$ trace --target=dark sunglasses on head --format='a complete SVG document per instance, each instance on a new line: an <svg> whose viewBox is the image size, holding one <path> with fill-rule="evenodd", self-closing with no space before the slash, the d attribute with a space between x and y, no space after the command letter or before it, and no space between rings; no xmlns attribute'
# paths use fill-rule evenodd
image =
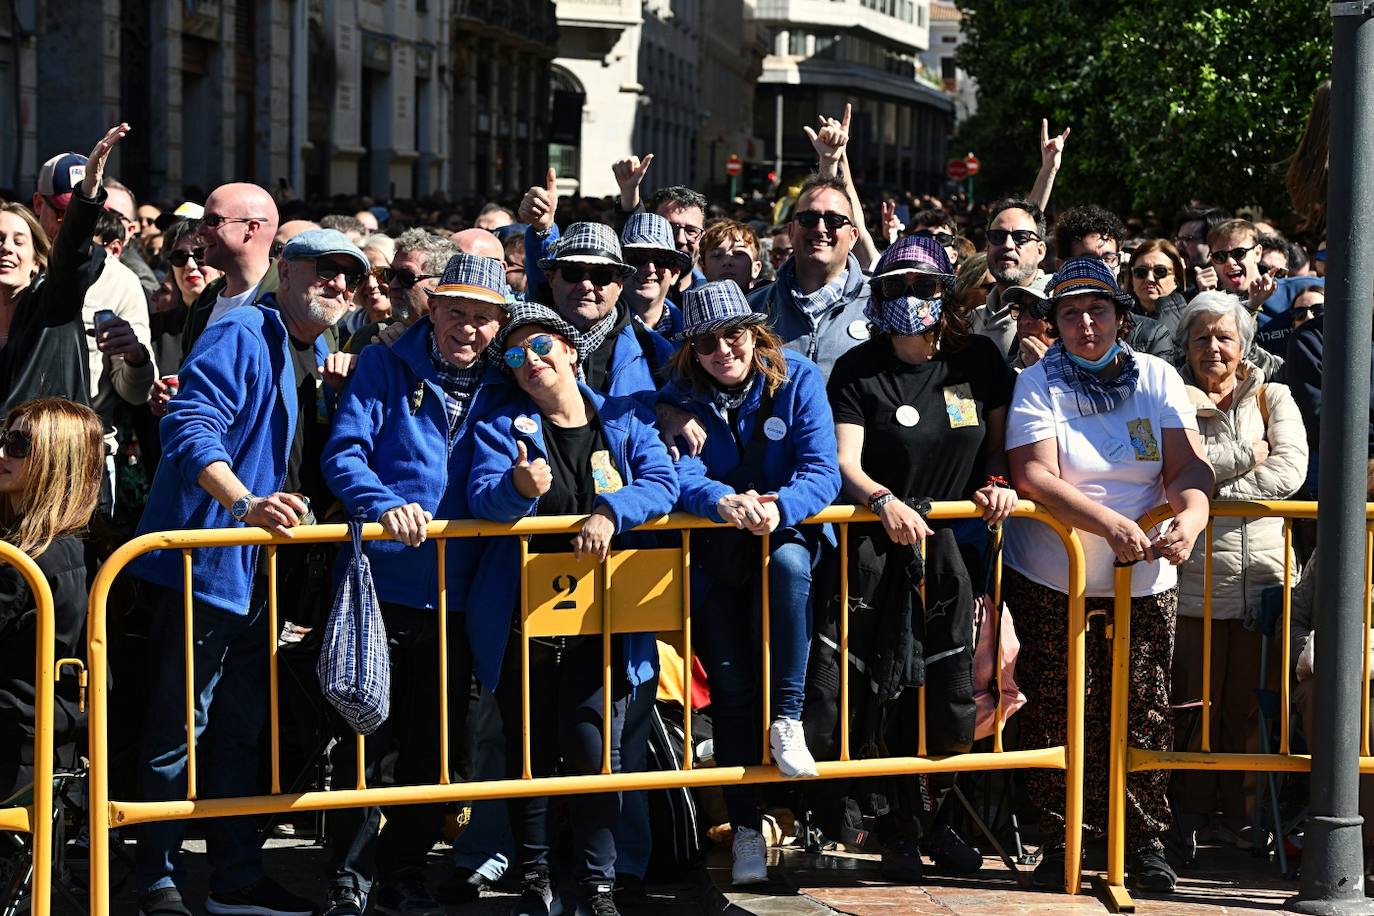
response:
<svg viewBox="0 0 1374 916"><path fill-rule="evenodd" d="M180 267L185 267L192 258L199 264L203 263L205 255L205 247L196 247L191 249L177 249L171 252L168 256L168 260L173 266Z"/></svg>
<svg viewBox="0 0 1374 916"><path fill-rule="evenodd" d="M568 263L555 265L551 270L557 273L566 283L577 284L589 277L593 286L603 287L618 281L620 275L613 267L606 265L600 265L588 266Z"/></svg>
<svg viewBox="0 0 1374 916"><path fill-rule="evenodd" d="M830 211L823 212L815 210L805 210L794 214L794 220L805 229L815 229L823 220L828 230L835 231L852 224L852 220L846 215Z"/></svg>
<svg viewBox="0 0 1374 916"><path fill-rule="evenodd" d="M939 278L925 274L915 273L903 273L880 278L875 283L882 298L890 300L909 295L924 299L933 299L939 297L943 291L944 286Z"/></svg>
<svg viewBox="0 0 1374 916"><path fill-rule="evenodd" d="M1230 260L1241 262L1250 251L1260 247L1258 242L1250 246L1238 247L1227 250L1214 250L1209 253L1209 259L1215 264L1221 265Z"/></svg>
<svg viewBox="0 0 1374 916"><path fill-rule="evenodd" d="M12 428L0 433L0 446L8 457L23 459L29 456L32 445L31 436L26 432Z"/></svg>
<svg viewBox="0 0 1374 916"><path fill-rule="evenodd" d="M1143 280L1152 275L1155 280L1162 280L1171 273L1171 268L1161 265L1157 265L1152 267L1142 266L1136 266L1131 269L1132 275L1135 279Z"/></svg>
<svg viewBox="0 0 1374 916"><path fill-rule="evenodd" d="M922 229L913 233L913 236L918 237L934 238L941 247L949 247L954 243L955 236L947 232L936 232L926 229Z"/></svg>
<svg viewBox="0 0 1374 916"><path fill-rule="evenodd" d="M718 351L719 341L723 340L728 347L734 347L740 343L748 327L741 326L717 332L705 333L694 335L690 338L690 345L695 352L701 355L709 355Z"/></svg>
<svg viewBox="0 0 1374 916"><path fill-rule="evenodd" d="M529 351L542 358L548 356L552 350L555 336L551 334L536 334L526 339L522 345L508 348L504 351L503 358L506 365L512 369L520 368L526 361L526 352Z"/></svg>
<svg viewBox="0 0 1374 916"><path fill-rule="evenodd" d="M403 290L410 289L423 280L440 278L441 275L416 274L408 270L388 267L373 268L373 276L377 278L379 284Z"/></svg>
<svg viewBox="0 0 1374 916"><path fill-rule="evenodd" d="M1017 247L1022 246L1033 240L1041 240L1041 236L1032 230L1020 229L1015 230L999 229L988 229L985 234L987 240L991 245L998 246L1004 245L1009 236Z"/></svg>

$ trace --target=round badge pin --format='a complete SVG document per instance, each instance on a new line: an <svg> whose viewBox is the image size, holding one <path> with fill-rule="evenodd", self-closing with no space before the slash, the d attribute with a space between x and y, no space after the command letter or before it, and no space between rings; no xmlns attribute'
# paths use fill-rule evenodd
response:
<svg viewBox="0 0 1374 916"><path fill-rule="evenodd" d="M771 417L764 423L764 432L766 437L772 441L779 441L783 439L787 431L787 424L781 418L775 417Z"/></svg>
<svg viewBox="0 0 1374 916"><path fill-rule="evenodd" d="M522 415L515 419L513 425L516 431L525 435L531 435L536 432L537 426L534 420L530 416Z"/></svg>
<svg viewBox="0 0 1374 916"><path fill-rule="evenodd" d="M853 339L860 340L867 339L869 335L868 325L866 321L862 319L856 319L849 324L847 328L847 332Z"/></svg>
<svg viewBox="0 0 1374 916"><path fill-rule="evenodd" d="M896 410L895 415L898 423L906 427L914 427L919 421L920 415L916 408L910 405L902 405Z"/></svg>

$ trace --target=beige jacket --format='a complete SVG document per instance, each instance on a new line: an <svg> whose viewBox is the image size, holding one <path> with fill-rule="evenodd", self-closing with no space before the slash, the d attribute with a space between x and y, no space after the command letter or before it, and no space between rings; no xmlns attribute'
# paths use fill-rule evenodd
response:
<svg viewBox="0 0 1374 916"><path fill-rule="evenodd" d="M1302 485L1307 473L1308 450L1304 424L1286 385L1264 382L1262 369L1242 360L1230 409L1220 410L1195 383L1187 366L1181 371L1195 410L1205 453L1216 474L1215 498L1221 500L1274 500L1288 498ZM1216 518L1213 523L1211 596L1213 619L1240 619L1259 610L1263 589L1283 583L1285 557L1282 519ZM1203 617L1204 571L1204 541L1200 537L1188 562L1179 571L1179 616ZM1253 443L1263 438L1268 443L1269 457L1256 465ZM1296 583L1298 573L1291 554L1286 558ZM1267 430L1258 398L1264 399L1268 415Z"/></svg>

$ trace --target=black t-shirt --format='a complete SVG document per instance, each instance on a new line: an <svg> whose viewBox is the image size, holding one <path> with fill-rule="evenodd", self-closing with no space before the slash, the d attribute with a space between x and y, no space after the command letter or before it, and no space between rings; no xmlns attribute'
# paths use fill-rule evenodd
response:
<svg viewBox="0 0 1374 916"><path fill-rule="evenodd" d="M302 492L312 501L312 508L317 514L322 512L330 500L329 491L323 479L321 459L329 431L328 419L324 415L323 390L313 342L304 344L288 335L298 402L297 426L294 431L284 487L285 492Z"/></svg>
<svg viewBox="0 0 1374 916"><path fill-rule="evenodd" d="M593 510L597 493L595 471L610 458L603 432L595 416L589 416L589 423L574 427L560 427L547 422L543 424L544 437L552 480L549 491L539 499L537 515L587 515ZM531 538L531 548L540 552L571 551L570 535L558 534Z"/></svg>
<svg viewBox="0 0 1374 916"><path fill-rule="evenodd" d="M965 500L985 482L988 440L986 412L1009 405L1016 377L990 339L973 335L962 349L943 351L926 364L912 365L898 359L888 338L880 336L853 348L836 361L827 386L835 423L862 425L865 431L861 462L865 472L899 498L928 497L934 500Z"/></svg>

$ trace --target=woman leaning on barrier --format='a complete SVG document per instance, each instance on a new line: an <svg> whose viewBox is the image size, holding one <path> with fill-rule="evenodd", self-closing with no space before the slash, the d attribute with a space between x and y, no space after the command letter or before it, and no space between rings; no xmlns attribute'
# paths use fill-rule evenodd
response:
<svg viewBox="0 0 1374 916"><path fill-rule="evenodd" d="M55 658L82 654L79 641L86 614L86 572L82 535L96 506L103 460L102 423L90 408L57 398L43 398L20 404L9 412L0 440L0 529L4 540L32 557L48 582L53 598ZM37 622L36 600L18 569L0 561L0 803L32 780L35 721L34 651ZM54 744L59 746L69 739L76 726L76 704L59 696L54 713Z"/></svg>
<svg viewBox="0 0 1374 916"><path fill-rule="evenodd" d="M886 250L875 269L867 312L871 338L838 359L827 387L836 425L839 465L847 498L878 513L882 526L855 526L850 537L851 566L861 574L850 586L852 596L875 596L888 563L911 556L911 546L925 543L934 530L916 507L923 501L973 500L983 511L983 517L945 523L970 559L969 577L975 595L982 589L990 526L1003 522L1017 503L1017 494L1009 488L1003 446L1006 412L1016 378L993 343L985 337L969 335L963 317L951 305L952 270L945 250L934 238L914 236L900 239ZM923 851L943 873L971 873L981 868L982 857L955 832L940 809L953 779L942 774L927 778L924 810L903 818L903 827L884 836L883 871L897 880L919 879ZM936 687L942 672L933 661L927 693L929 724L948 721L939 710L956 708ZM950 734L927 738L932 754L968 750L963 740ZM973 724L968 720L967 737L971 741ZM962 746L945 747L950 738Z"/></svg>
<svg viewBox="0 0 1374 916"><path fill-rule="evenodd" d="M1077 257L1066 261L1050 282L1050 318L1057 341L1039 362L1019 375L1008 419L1007 442L1012 477L1021 492L1079 531L1086 562L1087 610L1090 620L1087 645L1085 726L1086 756L1100 763L1084 768L1084 829L1099 836L1105 829L1108 791L1108 743L1111 720L1111 648L1104 629L1113 612L1115 565L1131 565L1131 653L1128 740L1133 747L1170 750L1172 741L1169 683L1177 602L1176 566L1186 561L1207 521L1213 474L1202 453L1193 406L1176 371L1161 359L1134 351L1121 340L1132 301L1120 292L1110 271L1098 257ZM1023 744L1031 748L1065 743L1068 565L1061 539L1038 521L1014 520L1008 526L1003 597L1016 614L1021 645L1017 674L1029 701L1020 714ZM1141 891L1172 892L1177 878L1164 857L1160 836L1169 828L1168 771L1132 773L1127 778L1127 844L1131 877ZM1046 851L1032 878L1039 887L1060 887L1063 881L1064 779L1062 771L1035 770L1026 777L1031 796L1039 806ZM1177 517L1152 539L1136 524L1139 516L1167 501Z"/></svg>
<svg viewBox="0 0 1374 916"><path fill-rule="evenodd" d="M1267 685L1259 681L1263 632L1280 635L1270 614L1280 608L1286 566L1297 581L1296 564L1285 548L1283 520L1276 518L1216 518L1213 523L1211 581L1205 577L1205 551L1197 550L1179 571L1178 629L1172 693L1175 703L1201 699L1202 688L1204 594L1211 594L1211 751L1244 753L1255 733L1258 689L1275 689L1280 675L1276 658L1271 660ZM1255 320L1237 297L1215 291L1199 294L1180 316L1176 340L1187 361L1182 370L1206 455L1216 474L1215 498L1226 500L1273 500L1289 498L1302 484L1307 471L1308 449L1303 422L1287 386L1268 381L1261 369L1245 358L1255 334ZM1218 810L1217 837L1246 848L1248 825L1243 772L1179 772L1174 794L1179 821L1190 841ZM1188 750L1200 748L1200 732L1190 742Z"/></svg>
<svg viewBox="0 0 1374 916"><path fill-rule="evenodd" d="M632 528L672 510L679 489L673 467L647 409L628 399L600 395L578 380L579 333L547 306L530 303L515 306L498 342L519 390L508 406L477 425L470 496L474 516L507 523L529 516L570 515L587 516L576 535L558 534L531 537L530 552L568 554L569 567L586 557L604 561L613 545L633 546ZM525 739L529 740L533 776L594 774L601 771L604 729L609 734L611 770L619 770L619 738L630 692L653 677L657 653L653 633L630 634L613 641L612 722L603 723L603 656L600 636L563 636L529 639L529 671L521 667L521 569L517 539L510 537L494 540L486 551L471 592L472 607L484 609L469 622L476 674L494 692L505 724L506 758L511 777L521 776ZM611 892L615 876L615 829L621 812L618 793L574 794L567 801L575 844L574 866L579 887L579 910L610 916L616 912ZM523 889L519 912L547 912L556 892L549 872L551 840L548 797L511 800L510 806ZM529 678L530 726L522 729L522 677Z"/></svg>
<svg viewBox="0 0 1374 916"><path fill-rule="evenodd" d="M833 421L818 368L806 358L783 349L780 341L766 326L767 316L754 312L734 279L697 286L683 295L685 345L673 356L673 376L659 398L694 415L708 433L699 458L683 454L676 463L680 484L679 508L735 528L698 533L692 540L694 626L711 690L716 763L725 766L755 765L760 761L761 536L769 536L769 610L771 665L769 741L774 762L785 777L816 776L815 762L806 744L801 721L812 613L812 575L826 545L835 543L829 527L801 526L799 522L827 507L839 492ZM732 878L734 885L767 882L766 849L754 786L730 786L723 790L734 833Z"/></svg>

